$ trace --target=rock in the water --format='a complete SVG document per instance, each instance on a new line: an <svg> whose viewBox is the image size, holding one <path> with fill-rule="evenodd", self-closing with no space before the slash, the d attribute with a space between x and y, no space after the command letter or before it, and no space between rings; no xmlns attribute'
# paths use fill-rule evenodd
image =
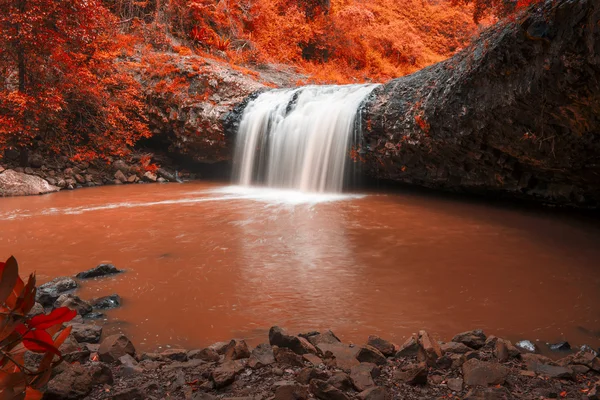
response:
<svg viewBox="0 0 600 400"><path fill-rule="evenodd" d="M236 360L248 358L250 357L250 351L247 344L244 340L232 339L229 344L225 350L225 358L231 360Z"/></svg>
<svg viewBox="0 0 600 400"><path fill-rule="evenodd" d="M379 376L380 372L379 368L375 364L367 363L362 363L358 365L351 368L350 377L355 389L360 392L361 392L376 385L373 379Z"/></svg>
<svg viewBox="0 0 600 400"><path fill-rule="evenodd" d="M300 337L289 335L281 328L277 326L275 326L270 329L269 334L269 341L272 346L277 346L281 348L288 348L300 355L308 353L316 354L316 349L309 341L302 337Z"/></svg>
<svg viewBox="0 0 600 400"><path fill-rule="evenodd" d="M310 390L313 395L319 399L324 400L349 400L349 397L343 392L339 389L336 388L327 382L320 380L316 379L311 381L310 386Z"/></svg>
<svg viewBox="0 0 600 400"><path fill-rule="evenodd" d="M194 350L188 352L188 359L199 359L208 362L215 362L219 361L220 357L218 353L214 349L208 348L204 348L206 349Z"/></svg>
<svg viewBox="0 0 600 400"><path fill-rule="evenodd" d="M487 362L474 359L470 359L464 363L462 367L464 380L467 385L474 386L483 386L503 384L504 383L509 372L507 368L497 363Z"/></svg>
<svg viewBox="0 0 600 400"><path fill-rule="evenodd" d="M75 323L71 324L72 328L72 334L76 340L80 343L90 343L94 344L100 342L102 331L102 327L97 325L89 324Z"/></svg>
<svg viewBox="0 0 600 400"><path fill-rule="evenodd" d="M69 365L63 372L58 374L50 381L44 394L44 399L54 400L75 399L79 399L88 395L95 385L108 384L113 384L113 376L109 367L101 363L94 364L85 366L78 364Z"/></svg>
<svg viewBox="0 0 600 400"><path fill-rule="evenodd" d="M443 353L447 353L464 354L473 350L473 349L460 342L449 342L441 345L440 347Z"/></svg>
<svg viewBox="0 0 600 400"><path fill-rule="evenodd" d="M100 312L96 312L92 311L92 312L85 315L84 318L87 320L94 320L101 319L106 317L106 315Z"/></svg>
<svg viewBox="0 0 600 400"><path fill-rule="evenodd" d="M412 357L417 356L419 348L416 336L411 336L406 340L395 355L395 358Z"/></svg>
<svg viewBox="0 0 600 400"><path fill-rule="evenodd" d="M507 389L503 387L494 387L488 388L478 387L470 390L464 398L464 400L510 400L514 398Z"/></svg>
<svg viewBox="0 0 600 400"><path fill-rule="evenodd" d="M377 336L372 335L369 336L367 344L375 348L381 352L384 356L389 357L394 355L395 349L394 345L390 342Z"/></svg>
<svg viewBox="0 0 600 400"><path fill-rule="evenodd" d="M552 344L548 344L548 346L550 350L558 352L567 351L571 350L571 346L570 345L567 341L562 341L564 342L560 342Z"/></svg>
<svg viewBox="0 0 600 400"><path fill-rule="evenodd" d="M394 380L406 383L413 385L424 385L427 383L428 373L428 369L426 363L421 363L417 364L412 364L405 366L400 370L396 371L393 376Z"/></svg>
<svg viewBox="0 0 600 400"><path fill-rule="evenodd" d="M417 343L418 341L419 349L417 355L419 361L423 361L427 363L427 365L432 367L436 366L438 358L442 357L442 351L439 345L436 341L432 339L426 331L422 330L419 333Z"/></svg>
<svg viewBox="0 0 600 400"><path fill-rule="evenodd" d="M260 368L273 364L275 361L273 350L271 345L264 343L259 345L252 350L248 363L248 367L255 369Z"/></svg>
<svg viewBox="0 0 600 400"><path fill-rule="evenodd" d="M92 305L94 309L110 309L120 307L122 303L122 300L120 296L116 294L111 295L98 298L91 301L91 305Z"/></svg>
<svg viewBox="0 0 600 400"><path fill-rule="evenodd" d="M478 349L484 346L486 342L486 336L482 330L472 330L474 331L469 331L457 334L452 340L452 342L456 342L461 343L473 349Z"/></svg>
<svg viewBox="0 0 600 400"><path fill-rule="evenodd" d="M383 365L387 364L387 360L385 356L378 350L371 346L367 345L362 347L361 347L356 356L357 360L362 363L372 363L378 365Z"/></svg>
<svg viewBox="0 0 600 400"><path fill-rule="evenodd" d="M77 274L75 278L82 279L87 279L104 276L116 274L123 272L122 270L117 269L114 265L110 264L101 264L91 269Z"/></svg>
<svg viewBox="0 0 600 400"><path fill-rule="evenodd" d="M528 340L522 340L514 344L519 349L528 352L535 353L537 350L537 346L532 342Z"/></svg>
<svg viewBox="0 0 600 400"><path fill-rule="evenodd" d="M359 393L357 396L360 400L391 400L392 396L389 389L385 387L373 387Z"/></svg>
<svg viewBox="0 0 600 400"><path fill-rule="evenodd" d="M104 339L99 348L98 353L101 361L108 363L116 362L119 358L127 354L131 355L135 355L135 349L133 344L125 335L115 334Z"/></svg>
<svg viewBox="0 0 600 400"><path fill-rule="evenodd" d="M447 380L447 385L449 389L453 391L458 393L462 392L463 388L463 379L461 378L451 378Z"/></svg>
<svg viewBox="0 0 600 400"><path fill-rule="evenodd" d="M60 191L60 188L49 184L46 180L34 175L29 175L8 169L0 173L0 197L37 195Z"/></svg>
<svg viewBox="0 0 600 400"><path fill-rule="evenodd" d="M78 314L83 316L93 311L93 309L90 303L86 301L81 299L77 296L70 293L61 294L58 298L54 303L54 308L65 307L77 311Z"/></svg>
<svg viewBox="0 0 600 400"><path fill-rule="evenodd" d="M305 400L309 397L308 393L308 389L304 386L297 384L286 384L278 387L275 391L274 400Z"/></svg>
<svg viewBox="0 0 600 400"><path fill-rule="evenodd" d="M47 307L51 307L61 294L71 291L79 287L76 281L69 277L58 277L53 280L42 285L38 287L36 294L36 299L42 306Z"/></svg>

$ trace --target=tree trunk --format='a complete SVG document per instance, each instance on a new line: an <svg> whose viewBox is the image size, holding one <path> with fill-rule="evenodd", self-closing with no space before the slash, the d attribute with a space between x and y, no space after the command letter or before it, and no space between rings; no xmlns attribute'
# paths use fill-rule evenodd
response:
<svg viewBox="0 0 600 400"><path fill-rule="evenodd" d="M473 44L452 58L407 76L389 82L373 92L363 109L363 150L367 172L374 177L446 190L510 196L560 204L596 207L600 204L600 7L597 0L549 0L511 21L494 26Z"/></svg>

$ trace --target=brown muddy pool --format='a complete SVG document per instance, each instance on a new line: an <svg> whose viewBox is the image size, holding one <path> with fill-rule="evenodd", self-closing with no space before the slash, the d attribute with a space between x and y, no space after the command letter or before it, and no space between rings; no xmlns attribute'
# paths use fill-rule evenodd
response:
<svg viewBox="0 0 600 400"><path fill-rule="evenodd" d="M362 343L373 333L397 342L423 327L444 341L460 331L476 328L504 337L554 342L565 339L574 344L600 345L600 228L595 222L545 211L520 210L475 202L416 194L311 195L294 192L230 187L209 183L190 183L93 188L36 197L0 198L0 258L16 255L23 274L36 270L40 282L86 270L106 261L128 271L118 276L84 282L78 294L84 299L117 293L123 297L124 307L106 312L105 332L125 331L142 351L167 346L193 348L234 337L245 338L254 344L266 340L269 327L276 324L295 332L330 328L344 340Z"/></svg>

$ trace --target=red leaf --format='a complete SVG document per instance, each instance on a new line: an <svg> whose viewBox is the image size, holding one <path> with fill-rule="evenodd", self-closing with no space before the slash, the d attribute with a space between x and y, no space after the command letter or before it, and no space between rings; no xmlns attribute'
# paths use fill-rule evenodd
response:
<svg viewBox="0 0 600 400"><path fill-rule="evenodd" d="M54 347L54 343L51 336L47 332L43 330L33 330L25 334L23 338L23 343L26 348L34 352L39 353L45 353L49 352L60 356L60 352Z"/></svg>
<svg viewBox="0 0 600 400"><path fill-rule="evenodd" d="M30 328L42 329L46 329L55 325L61 324L69 321L73 319L77 314L77 312L66 307L61 307L53 310L50 314L46 315L39 315L34 317L27 323Z"/></svg>
<svg viewBox="0 0 600 400"><path fill-rule="evenodd" d="M6 262L0 264L0 304L5 303L7 299L12 293L18 278L18 265L14 257L10 257Z"/></svg>

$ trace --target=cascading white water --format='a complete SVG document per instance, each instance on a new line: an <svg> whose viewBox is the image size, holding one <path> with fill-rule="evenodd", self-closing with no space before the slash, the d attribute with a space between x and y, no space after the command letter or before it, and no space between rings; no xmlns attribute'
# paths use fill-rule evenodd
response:
<svg viewBox="0 0 600 400"><path fill-rule="evenodd" d="M342 189L345 168L359 107L363 101L378 84L327 86L307 86L294 89L282 89L269 91L261 94L245 108L239 127L234 157L234 177L240 185L249 185L260 182L270 187L289 188L310 192L338 192Z"/></svg>

